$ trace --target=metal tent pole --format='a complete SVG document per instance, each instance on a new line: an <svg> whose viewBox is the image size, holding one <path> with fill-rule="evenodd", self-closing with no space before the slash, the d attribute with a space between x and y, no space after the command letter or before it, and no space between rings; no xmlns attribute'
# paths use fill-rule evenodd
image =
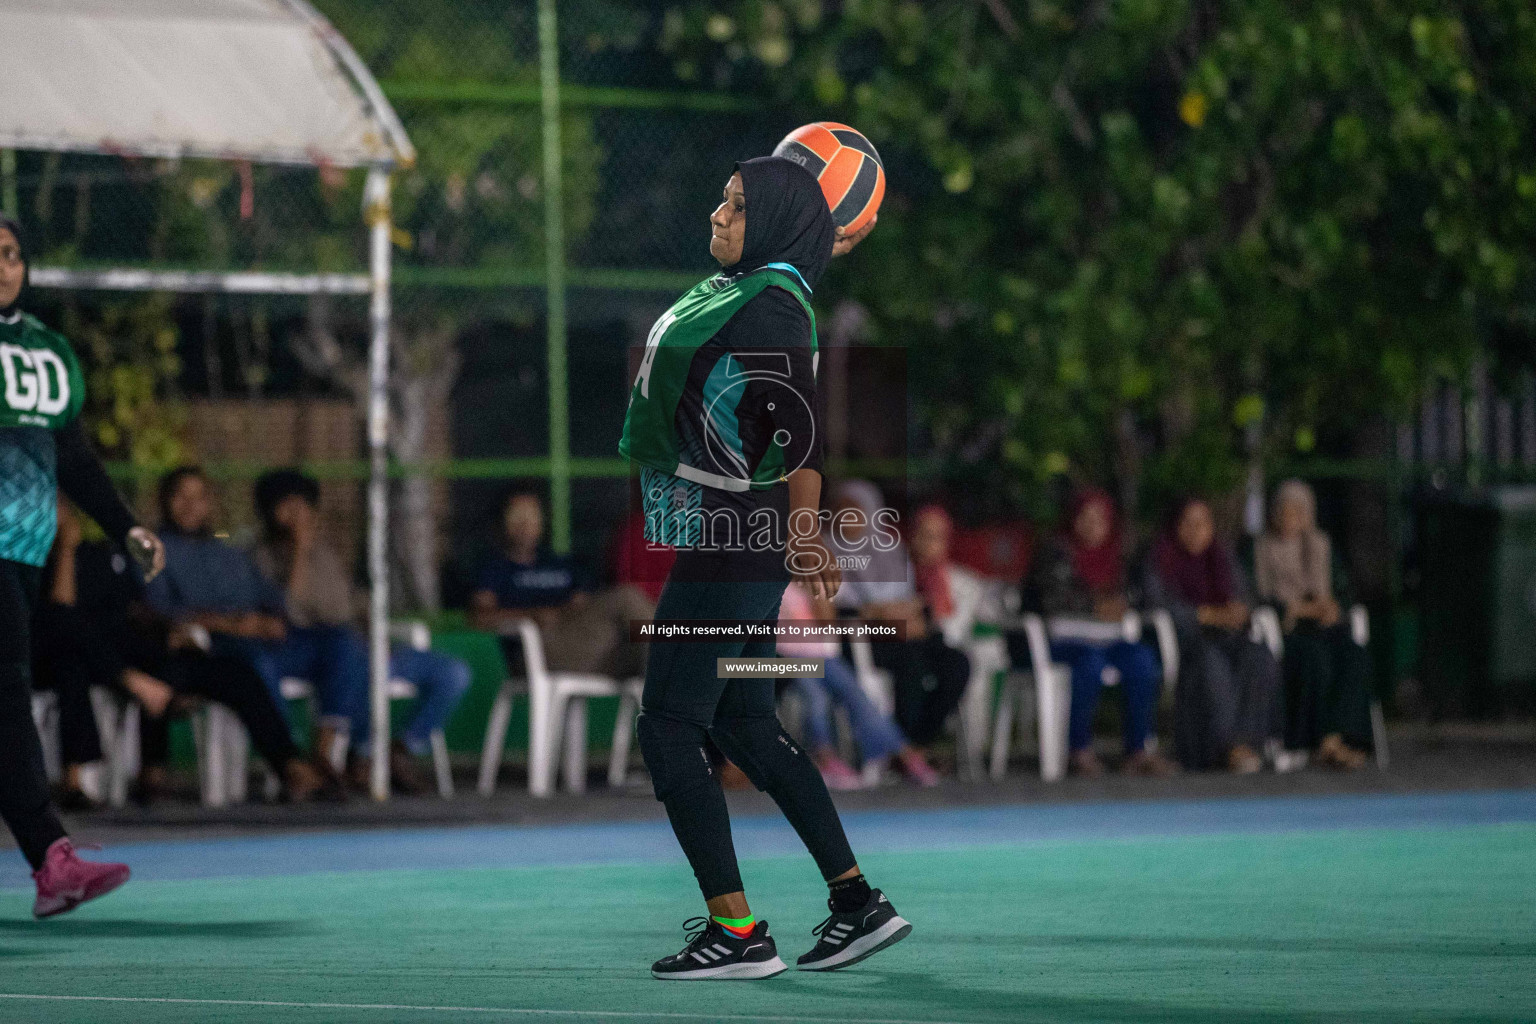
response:
<svg viewBox="0 0 1536 1024"><path fill-rule="evenodd" d="M571 540L571 490L568 411L565 246L563 219L559 57L555 0L539 0L538 11L543 137L546 267L548 392L552 546L557 553L569 553Z"/></svg>
<svg viewBox="0 0 1536 1024"><path fill-rule="evenodd" d="M371 305L370 309L369 396L367 422L370 462L368 493L368 564L370 588L369 625L370 677L370 710L372 730L370 790L375 801L389 798L389 705L387 689L389 678L389 588L387 554L387 458L391 232L390 177L386 169L375 167L368 172L364 201L365 218L370 227Z"/></svg>

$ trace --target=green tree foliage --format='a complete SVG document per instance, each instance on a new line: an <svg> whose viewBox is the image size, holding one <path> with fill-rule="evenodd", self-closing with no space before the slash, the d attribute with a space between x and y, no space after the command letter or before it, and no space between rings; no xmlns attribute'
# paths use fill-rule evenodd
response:
<svg viewBox="0 0 1536 1024"><path fill-rule="evenodd" d="M419 103L404 99L397 106L419 155L418 165L400 172L395 197L395 217L404 234L399 240L412 248L405 262L436 266L539 266L544 251L541 118L537 105ZM321 0L319 5L379 79L448 84L535 85L538 81L536 24L531 3L491 5L424 3L419 0ZM588 111L567 110L562 119L564 212L567 235L574 240L586 232L594 221L597 171L602 156Z"/></svg>
<svg viewBox="0 0 1536 1024"><path fill-rule="evenodd" d="M1499 348L1508 359L1528 358L1536 177L1531 91L1536 85L1536 12L1522 0L1362 0L1352 3L1311 0L955 0L741 1L673 5L666 39L680 74L773 96L812 117L850 121L882 147L891 182L879 230L834 281L838 290L867 304L883 341L911 347L914 387L941 452L971 452L981 478L1022 493L1054 473L1144 478L1155 489L1229 486L1238 480L1247 436L1263 456L1290 457L1375 415L1404 413L1432 375L1459 373L1494 331L1523 340Z"/></svg>
<svg viewBox="0 0 1536 1024"><path fill-rule="evenodd" d="M180 361L175 352L177 335L173 326L167 296L152 297L108 303L86 316L77 308L68 308L63 326L88 370L86 415L102 453L143 466L168 467L182 459L179 435L185 412L178 403L166 401L168 384L180 374Z"/></svg>

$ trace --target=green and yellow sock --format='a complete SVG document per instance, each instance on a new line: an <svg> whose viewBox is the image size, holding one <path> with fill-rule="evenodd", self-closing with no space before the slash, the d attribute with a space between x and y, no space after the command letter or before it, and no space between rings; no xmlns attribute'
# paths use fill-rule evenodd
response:
<svg viewBox="0 0 1536 1024"><path fill-rule="evenodd" d="M739 939L747 938L752 932L756 923L756 917L750 914L744 917L734 919L712 916L712 920L733 936Z"/></svg>

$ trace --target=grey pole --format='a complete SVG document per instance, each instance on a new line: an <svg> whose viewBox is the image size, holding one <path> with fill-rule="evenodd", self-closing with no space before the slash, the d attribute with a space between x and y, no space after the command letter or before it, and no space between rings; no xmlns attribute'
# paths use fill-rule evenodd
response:
<svg viewBox="0 0 1536 1024"><path fill-rule="evenodd" d="M563 223L563 180L560 108L559 56L555 0L538 0L538 24L542 110L546 264L548 394L552 547L557 553L569 553L571 541L571 497L567 365L567 322L565 276L565 241Z"/></svg>
<svg viewBox="0 0 1536 1024"><path fill-rule="evenodd" d="M384 168L375 167L368 172L364 201L365 218L370 227L370 265L372 289L370 313L369 392L367 423L370 463L368 494L368 564L370 588L369 625L370 677L370 711L372 727L370 792L375 801L389 798L389 706L387 690L389 675L389 589L387 555L387 464L391 233L390 176Z"/></svg>

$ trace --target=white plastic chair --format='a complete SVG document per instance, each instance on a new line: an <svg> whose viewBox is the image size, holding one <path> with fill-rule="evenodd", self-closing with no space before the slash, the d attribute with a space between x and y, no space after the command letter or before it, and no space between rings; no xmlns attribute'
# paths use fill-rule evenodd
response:
<svg viewBox="0 0 1536 1024"><path fill-rule="evenodd" d="M991 731L995 677L1009 668L1006 641L1002 635L972 636L960 645L970 661L970 677L957 710L957 771L962 780L979 781L986 775L985 760Z"/></svg>
<svg viewBox="0 0 1536 1024"><path fill-rule="evenodd" d="M1020 615L1017 625L1024 630L1030 651L1030 669L1008 672L994 725L991 777L998 781L1005 773L1013 724L1011 718L1017 713L1021 729L1029 719L1029 687L1033 684L1034 708L1039 741L1042 780L1058 781L1066 774L1071 698L1071 667L1050 659L1049 638L1053 635L1079 636L1104 641L1120 640L1135 641L1142 635L1143 621L1141 614L1129 610L1118 623L1063 617L1046 620L1037 614ZM1104 667L1102 679L1107 687L1120 683L1120 672L1113 666ZM1007 654L1005 646L1001 655L1006 666Z"/></svg>
<svg viewBox="0 0 1536 1024"><path fill-rule="evenodd" d="M955 611L940 623L946 643L966 654L970 665L970 675L956 710L957 774L962 780L979 781L985 776L984 763L991 730L995 677L1009 668L1006 641L1001 634L975 635L978 623L995 624L1002 622L1011 589L996 581L986 580L962 571L951 575L951 589L955 604Z"/></svg>
<svg viewBox="0 0 1536 1024"><path fill-rule="evenodd" d="M108 778L107 794L110 807L120 808L126 805L130 781L138 776L141 768L141 706L134 700L119 701L106 687L91 687L91 698L103 750L106 755Z"/></svg>
<svg viewBox="0 0 1536 1024"><path fill-rule="evenodd" d="M129 780L137 774L139 762L139 706L131 701L121 704L110 690L100 686L90 688L90 698L103 753L104 776L89 765L82 775L82 786L90 796L104 798L113 808L125 805ZM56 693L49 691L40 691L32 693L32 711L43 752L45 771L49 782L57 782L63 775L62 755L59 731L59 707Z"/></svg>
<svg viewBox="0 0 1536 1024"><path fill-rule="evenodd" d="M608 778L608 785L612 788L621 788L626 784L628 776L628 766L634 730L634 724L638 717L644 682L643 678L631 678L623 684L613 735ZM585 749L584 737L582 747L573 749Z"/></svg>
<svg viewBox="0 0 1536 1024"><path fill-rule="evenodd" d="M1173 686L1177 683L1180 667L1180 657L1176 631L1171 613L1165 609L1157 608L1142 613L1143 622L1151 624L1158 647L1166 692L1171 694Z"/></svg>
<svg viewBox="0 0 1536 1024"><path fill-rule="evenodd" d="M992 736L990 775L995 782L1001 780L1006 772L1010 743L1016 724L1019 729L1026 728L1032 703L1037 727L1042 779L1050 783L1065 777L1067 762L1067 737L1071 699L1071 682L1069 666L1051 661L1045 623L1038 614L1023 614L1018 622L1026 637L1030 658L1029 670L1012 669L1007 672L997 706Z"/></svg>
<svg viewBox="0 0 1536 1024"><path fill-rule="evenodd" d="M616 723L608 779L624 781L632 731L642 683L638 678L622 681L594 673L554 672L547 669L540 630L535 622L524 618L509 628L522 642L524 676L504 679L493 704L481 758L478 791L483 797L493 794L503 757L514 697L525 692L529 699L529 794L542 798L553 796L557 763L563 741L566 788L577 793L585 791L587 723L587 700L596 697L620 697L621 707Z"/></svg>
<svg viewBox="0 0 1536 1024"><path fill-rule="evenodd" d="M249 754L249 739L243 726L233 711L218 702L209 701L190 716L198 762L201 799L205 806L222 808L225 804L242 802L247 798Z"/></svg>

